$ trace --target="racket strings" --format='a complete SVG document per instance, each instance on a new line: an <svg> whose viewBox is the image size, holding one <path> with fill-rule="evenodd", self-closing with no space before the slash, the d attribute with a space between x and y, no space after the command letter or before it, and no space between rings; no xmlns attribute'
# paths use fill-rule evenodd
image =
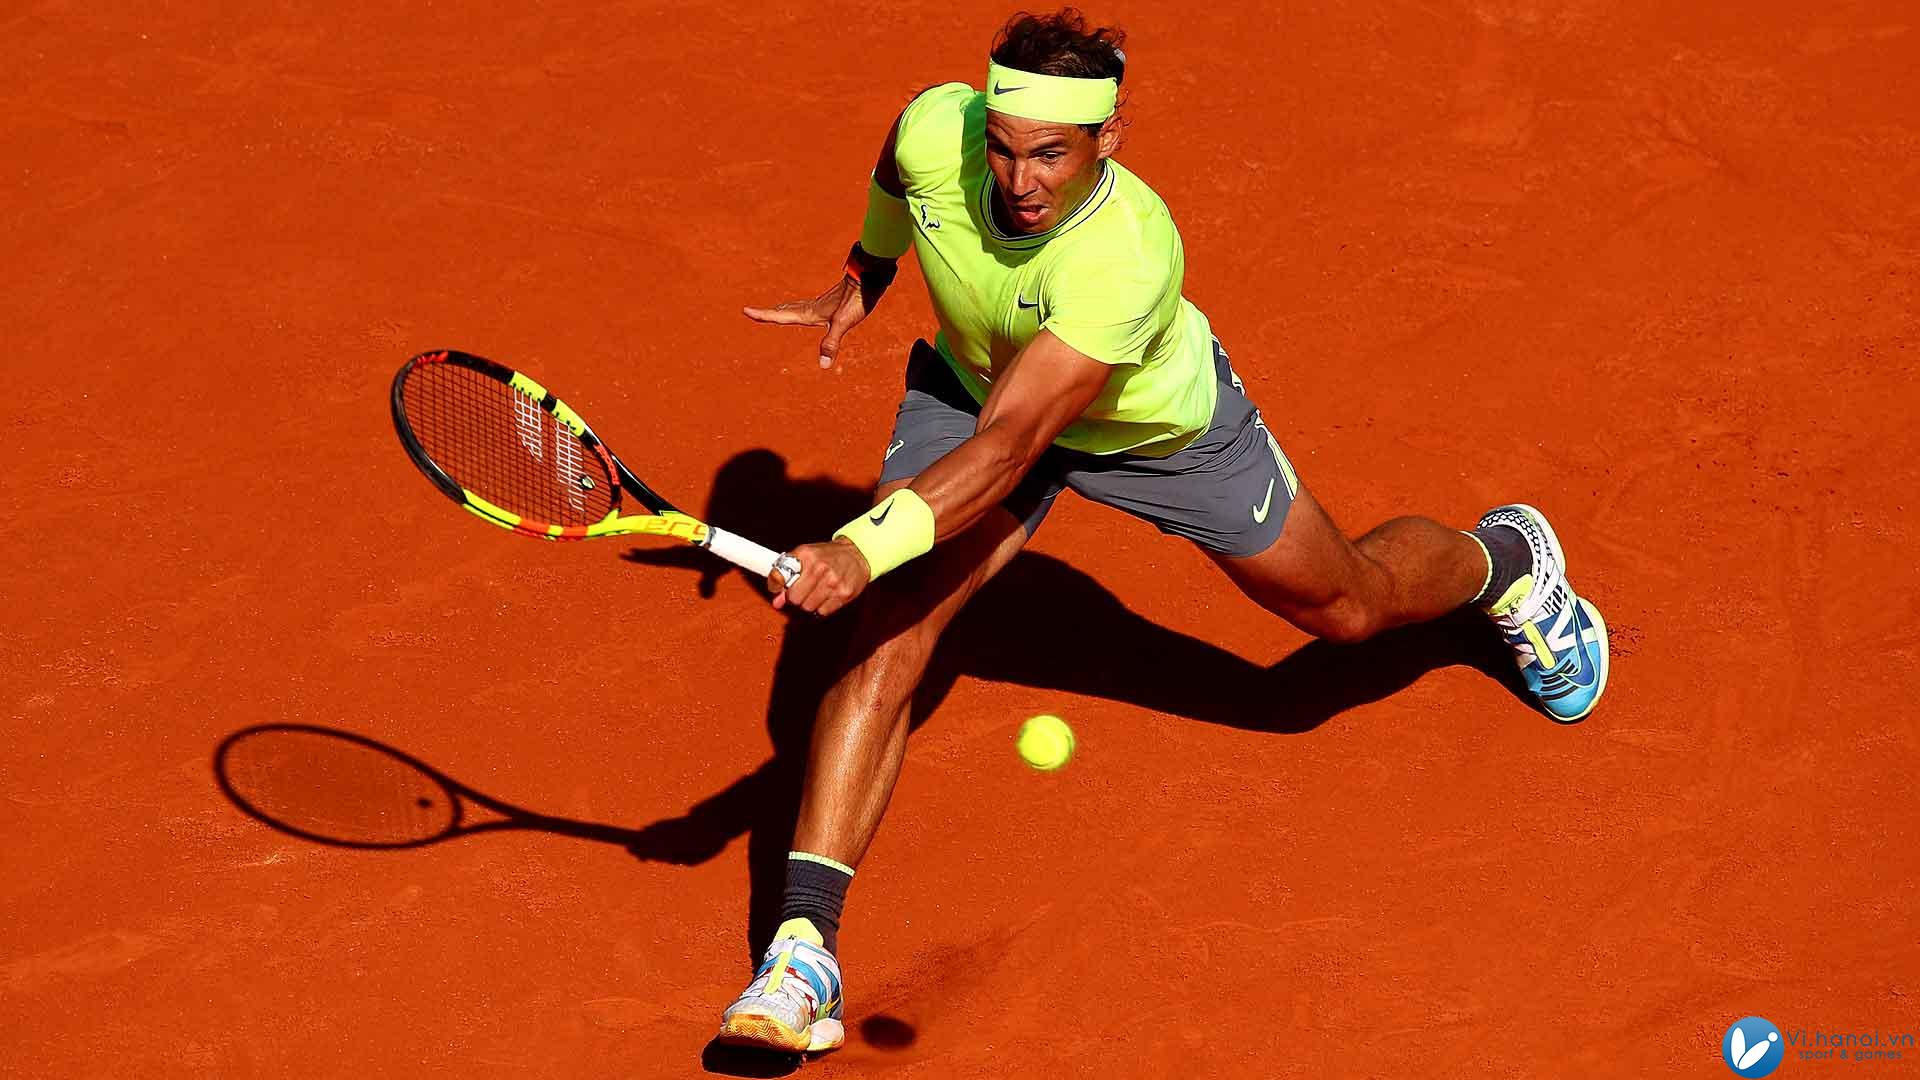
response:
<svg viewBox="0 0 1920 1080"><path fill-rule="evenodd" d="M434 776L392 752L347 736L315 731L262 729L228 745L219 763L230 792L254 815L286 831L325 842L356 846L387 847L413 846L448 834L459 824L460 809L456 798Z"/></svg>
<svg viewBox="0 0 1920 1080"><path fill-rule="evenodd" d="M617 486L602 460L553 415L510 386L477 371L451 363L417 365L407 378L402 397L409 425L426 454L462 488L530 522L563 525L585 525L600 521L612 510Z"/></svg>

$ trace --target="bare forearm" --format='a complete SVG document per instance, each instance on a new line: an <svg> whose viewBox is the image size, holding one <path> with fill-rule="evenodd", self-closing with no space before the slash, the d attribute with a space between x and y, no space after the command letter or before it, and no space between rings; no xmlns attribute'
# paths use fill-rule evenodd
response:
<svg viewBox="0 0 1920 1080"><path fill-rule="evenodd" d="M1010 425L994 424L983 429L919 474L910 486L933 510L936 542L965 531L985 513L1012 493L1045 446L1036 447Z"/></svg>
<svg viewBox="0 0 1920 1080"><path fill-rule="evenodd" d="M1089 408L1108 381L1109 366L1077 352L1044 329L1011 361L982 406L975 435L919 473L908 490L893 489L880 506L844 526L830 543L802 545L790 553L801 563L801 575L782 590L779 577L769 578L769 588L782 593L775 604L792 603L809 612L830 615L857 596L870 581L969 529L1016 488L1054 439Z"/></svg>

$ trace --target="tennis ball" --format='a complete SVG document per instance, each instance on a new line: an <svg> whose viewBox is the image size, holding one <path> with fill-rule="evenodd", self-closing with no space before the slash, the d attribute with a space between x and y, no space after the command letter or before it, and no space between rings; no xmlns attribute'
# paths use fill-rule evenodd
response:
<svg viewBox="0 0 1920 1080"><path fill-rule="evenodd" d="M1075 749L1075 738L1067 724L1057 716L1043 714L1032 717L1023 724L1017 737L1017 749L1022 759L1033 768L1044 771L1057 770L1068 763Z"/></svg>

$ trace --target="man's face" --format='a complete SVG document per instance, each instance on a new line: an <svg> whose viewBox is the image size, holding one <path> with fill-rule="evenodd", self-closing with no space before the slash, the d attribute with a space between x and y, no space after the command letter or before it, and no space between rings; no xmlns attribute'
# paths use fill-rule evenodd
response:
<svg viewBox="0 0 1920 1080"><path fill-rule="evenodd" d="M1078 125L1026 119L988 111L985 132L987 160L996 182L997 196L1014 230L1027 235L1045 232L1082 203L1101 175L1100 163L1111 154L1118 141L1118 124L1110 120L1095 137Z"/></svg>

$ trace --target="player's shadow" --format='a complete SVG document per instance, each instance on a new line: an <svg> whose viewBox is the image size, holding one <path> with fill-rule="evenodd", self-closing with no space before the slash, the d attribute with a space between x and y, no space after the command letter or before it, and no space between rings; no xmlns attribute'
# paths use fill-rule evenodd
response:
<svg viewBox="0 0 1920 1080"><path fill-rule="evenodd" d="M1402 690L1433 669L1472 665L1520 692L1511 657L1481 616L1468 612L1392 631L1353 647L1312 641L1271 666L1256 665L1215 645L1161 626L1133 612L1088 575L1053 557L1027 552L1016 557L957 617L938 646L911 713L916 729L936 709L960 675L1115 700L1170 714L1254 731L1294 734L1312 730L1338 714ZM748 947L751 960L775 929L815 708L845 661L853 618L788 617L766 713L773 755L758 768L678 816L646 825L630 849L641 858L691 865L709 860L734 838L748 833L751 888ZM789 477L784 459L767 449L740 453L719 469L705 518L769 543L788 546L822 537L870 505L870 492L821 477ZM625 558L644 565L684 567L698 573L700 595L711 596L719 580L735 570L696 548L630 550ZM1217 585L1225 597L1232 587L1223 577Z"/></svg>

